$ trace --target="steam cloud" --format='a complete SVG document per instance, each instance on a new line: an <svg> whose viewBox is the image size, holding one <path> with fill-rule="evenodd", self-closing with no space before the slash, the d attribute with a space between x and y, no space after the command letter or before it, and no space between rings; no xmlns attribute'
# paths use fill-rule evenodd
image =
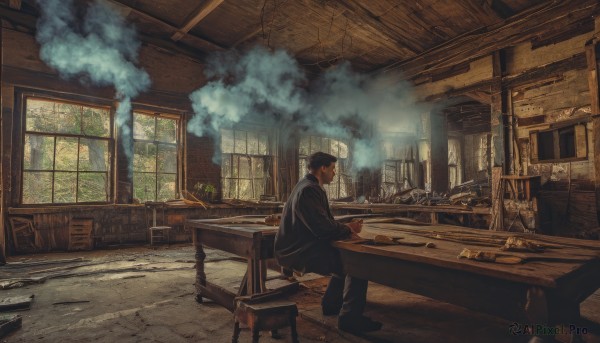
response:
<svg viewBox="0 0 600 343"><path fill-rule="evenodd" d="M188 124L188 131L198 136L211 136L218 142L220 128L228 128L242 121L259 123L266 126L280 128L292 121L298 127L308 127L310 132L334 138L351 140L353 169L379 168L384 157L381 153L381 135L385 132L402 132L415 133L420 114L423 110L412 98L411 89L407 83L390 80L384 76L371 76L353 72L347 62L327 71L312 84L308 84L306 76L296 61L283 50L271 52L258 46L241 56L231 52L217 54L209 61L205 73L211 81L190 95L195 115ZM352 123L353 129L341 123Z"/></svg>
<svg viewBox="0 0 600 343"><path fill-rule="evenodd" d="M114 86L117 92L116 97L120 102L116 115L116 122L121 131L125 153L130 161L132 152L129 144L131 133L129 126L123 124L128 120L131 109L131 99L148 88L151 82L148 74L134 65L140 44L133 27L127 25L123 17L105 1L97 0L89 6L82 21L77 19L72 0L37 0L41 10L36 37L41 46L40 55L43 61L58 71L61 76L67 78L78 77L81 82L87 81L99 86Z"/></svg>

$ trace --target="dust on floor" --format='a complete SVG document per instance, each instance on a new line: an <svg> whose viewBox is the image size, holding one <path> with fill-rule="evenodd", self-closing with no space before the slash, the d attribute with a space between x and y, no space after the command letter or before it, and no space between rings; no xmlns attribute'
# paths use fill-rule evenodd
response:
<svg viewBox="0 0 600 343"><path fill-rule="evenodd" d="M194 248L188 245L154 248L142 247L72 253L56 253L10 257L6 266L0 268L0 298L35 295L31 310L16 312L23 316L22 328L2 339L6 342L230 342L233 328L233 316L229 311L209 301L199 304L194 300ZM297 302L299 308L298 329L300 342L445 342L528 342L528 336L515 337L509 334L510 322L409 293L370 283L366 314L385 323L381 331L360 337L336 330L336 317L323 317L320 312L320 299L328 279L310 274L301 279L303 287L290 298ZM244 274L245 264L227 253L207 248L206 271L208 280L234 285ZM582 313L590 315L598 322L599 297L595 295L582 304ZM282 329L283 340L275 340L264 331L259 342L275 342L290 341L289 329ZM581 336L586 343L600 342L600 336L590 328L589 334ZM239 342L251 342L250 332L243 330Z"/></svg>

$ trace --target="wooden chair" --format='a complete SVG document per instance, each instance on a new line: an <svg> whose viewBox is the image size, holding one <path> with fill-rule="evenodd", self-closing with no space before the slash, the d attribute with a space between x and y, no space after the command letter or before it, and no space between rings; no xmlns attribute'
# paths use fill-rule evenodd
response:
<svg viewBox="0 0 600 343"><path fill-rule="evenodd" d="M259 343L259 331L270 331L273 338L281 338L276 330L289 326L291 331L291 338L293 343L299 343L296 326L296 318L298 314L296 303L283 299L274 298L279 294L270 294L272 295L253 297L239 297L235 299L234 321L235 319L232 343L237 343L241 331L240 327L240 323L246 325L252 333L252 343Z"/></svg>
<svg viewBox="0 0 600 343"><path fill-rule="evenodd" d="M165 208L166 206L164 202L149 202L145 202L146 218L147 223L149 232L151 246L158 242L166 242L168 245L170 242L169 235L171 228L170 226L166 226L166 221ZM160 224L157 224L157 211L160 211L161 215ZM151 215L152 225L149 224Z"/></svg>
<svg viewBox="0 0 600 343"><path fill-rule="evenodd" d="M34 228L32 220L28 218L20 217L12 217L12 216L8 218L11 225L12 236L14 247L17 252L26 252L26 253L39 251L41 245L39 241L40 239Z"/></svg>

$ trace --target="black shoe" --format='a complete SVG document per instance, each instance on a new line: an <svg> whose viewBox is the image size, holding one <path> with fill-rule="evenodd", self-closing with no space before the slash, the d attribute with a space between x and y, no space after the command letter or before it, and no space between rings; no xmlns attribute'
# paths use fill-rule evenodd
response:
<svg viewBox="0 0 600 343"><path fill-rule="evenodd" d="M375 321L365 316L357 316L346 315L338 317L338 328L343 331L351 333L359 333L370 332L380 330L382 326L382 322Z"/></svg>
<svg viewBox="0 0 600 343"><path fill-rule="evenodd" d="M322 305L322 312L324 316L328 316L339 315L341 308L341 306L326 306Z"/></svg>

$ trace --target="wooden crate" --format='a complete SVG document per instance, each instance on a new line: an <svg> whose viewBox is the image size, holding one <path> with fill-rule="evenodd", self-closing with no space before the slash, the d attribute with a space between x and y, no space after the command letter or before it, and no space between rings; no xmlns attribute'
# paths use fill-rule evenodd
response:
<svg viewBox="0 0 600 343"><path fill-rule="evenodd" d="M69 241L68 250L91 250L93 247L92 235L93 229L93 219L87 218L71 218L69 225Z"/></svg>

